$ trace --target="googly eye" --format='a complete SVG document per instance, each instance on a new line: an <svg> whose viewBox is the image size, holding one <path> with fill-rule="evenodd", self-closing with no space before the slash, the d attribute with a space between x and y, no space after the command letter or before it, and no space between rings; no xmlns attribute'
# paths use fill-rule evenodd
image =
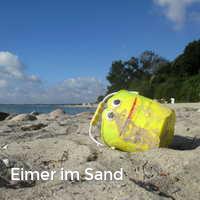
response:
<svg viewBox="0 0 200 200"><path fill-rule="evenodd" d="M112 120L114 117L114 113L111 111L107 113L107 119Z"/></svg>
<svg viewBox="0 0 200 200"><path fill-rule="evenodd" d="M112 103L113 106L116 107L120 105L121 101L119 99L115 99Z"/></svg>

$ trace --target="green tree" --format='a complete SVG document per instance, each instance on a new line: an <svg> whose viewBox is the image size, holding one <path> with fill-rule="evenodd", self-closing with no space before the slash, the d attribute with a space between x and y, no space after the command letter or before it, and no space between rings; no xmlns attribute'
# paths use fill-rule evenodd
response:
<svg viewBox="0 0 200 200"><path fill-rule="evenodd" d="M156 54L152 51L147 51L149 50L145 51L141 54L139 58L141 67L143 70L143 71L147 72L151 74L154 74L160 67L160 66L164 65L169 62L168 61L162 57Z"/></svg>
<svg viewBox="0 0 200 200"><path fill-rule="evenodd" d="M107 91L108 93L122 89L134 90L145 96L158 99L163 98L168 99L172 97L176 98L176 100L181 102L186 101L200 101L200 40L197 40L190 43L186 46L182 54L179 55L174 61L170 62L158 55L151 51L144 51L138 58L132 57L127 61L121 61L121 60L113 62L109 73L107 79L110 83Z"/></svg>
<svg viewBox="0 0 200 200"><path fill-rule="evenodd" d="M181 55L176 58L172 65L172 69L174 74L185 77L188 76L196 75L196 74L200 73L200 40L196 41L194 41L188 44Z"/></svg>
<svg viewBox="0 0 200 200"><path fill-rule="evenodd" d="M107 88L109 94L111 92L117 91L124 88L127 89L127 82L128 78L126 70L124 64L120 59L119 61L115 61L113 62L109 73L107 77L106 77L110 84Z"/></svg>

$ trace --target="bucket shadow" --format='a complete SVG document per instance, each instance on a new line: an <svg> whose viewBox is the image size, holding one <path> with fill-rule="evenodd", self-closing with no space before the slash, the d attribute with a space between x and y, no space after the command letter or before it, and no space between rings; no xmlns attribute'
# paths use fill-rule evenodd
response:
<svg viewBox="0 0 200 200"><path fill-rule="evenodd" d="M200 146L200 138L194 137L185 136L175 135L172 143L169 148L176 150L191 150L195 149Z"/></svg>

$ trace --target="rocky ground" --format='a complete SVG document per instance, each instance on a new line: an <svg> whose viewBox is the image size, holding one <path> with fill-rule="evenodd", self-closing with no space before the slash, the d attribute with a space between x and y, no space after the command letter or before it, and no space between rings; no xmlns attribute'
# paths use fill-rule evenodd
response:
<svg viewBox="0 0 200 200"><path fill-rule="evenodd" d="M98 147L88 138L88 125L93 113L83 113L73 116L66 115L62 111L58 110L49 114L44 114L36 115L38 113L18 115L5 116L0 117L0 137L0 159L8 161L7 166L0 161L0 199L24 199L37 199L59 200L63 199L67 200L76 199L95 199L99 200L110 199L116 200L141 199L159 199L195 200L200 199L200 146L200 104L176 104L171 106L176 110L177 120L174 141L170 148L164 148L156 149L141 153L127 153L105 147ZM20 182L14 182L9 180L9 174L6 170L13 166L22 166L28 169L36 170L40 171L45 170L58 170L62 167L65 169L78 170L81 175L81 180L75 180L61 181L58 177L52 181ZM84 170L89 167L98 170L110 170L114 171L123 168L124 172L124 177L123 181L86 181L84 178Z"/></svg>

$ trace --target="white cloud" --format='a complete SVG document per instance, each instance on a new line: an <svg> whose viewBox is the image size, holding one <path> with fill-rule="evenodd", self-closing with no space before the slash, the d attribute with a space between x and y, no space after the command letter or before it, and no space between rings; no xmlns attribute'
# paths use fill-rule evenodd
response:
<svg viewBox="0 0 200 200"><path fill-rule="evenodd" d="M182 27L188 16L187 12L187 8L191 5L195 3L200 3L200 0L154 0L154 3L164 8L164 13L166 17L170 20L175 23L175 28L178 29Z"/></svg>
<svg viewBox="0 0 200 200"><path fill-rule="evenodd" d="M22 72L24 67L23 66L23 65L16 55L11 54L13 53L7 52L0 52L0 75L2 75L12 77L19 79L23 78L23 74Z"/></svg>
<svg viewBox="0 0 200 200"><path fill-rule="evenodd" d="M77 78L73 78L67 79L51 88L47 89L44 95L43 96L43 101L47 102L60 103L75 103L88 102L92 102L96 101L97 97L105 92L104 89L104 85L99 81L95 78L91 77L79 77Z"/></svg>
<svg viewBox="0 0 200 200"><path fill-rule="evenodd" d="M0 80L0 88L5 88L7 85L7 81L5 80Z"/></svg>
<svg viewBox="0 0 200 200"><path fill-rule="evenodd" d="M5 77L14 79L19 80L25 80L36 81L36 82L40 80L34 75L29 76L26 74L25 73L25 69L24 65L17 56L9 52L3 51L1 51L0 54L0 78L2 77L6 78Z"/></svg>
<svg viewBox="0 0 200 200"><path fill-rule="evenodd" d="M17 56L9 52L0 52L0 103L73 103L88 102L95 101L98 96L104 93L104 86L101 82L94 78L90 77L84 77L66 79L60 83L53 86L49 88L43 84L43 82L37 76L33 75L29 75L25 72L25 68L23 64Z"/></svg>

